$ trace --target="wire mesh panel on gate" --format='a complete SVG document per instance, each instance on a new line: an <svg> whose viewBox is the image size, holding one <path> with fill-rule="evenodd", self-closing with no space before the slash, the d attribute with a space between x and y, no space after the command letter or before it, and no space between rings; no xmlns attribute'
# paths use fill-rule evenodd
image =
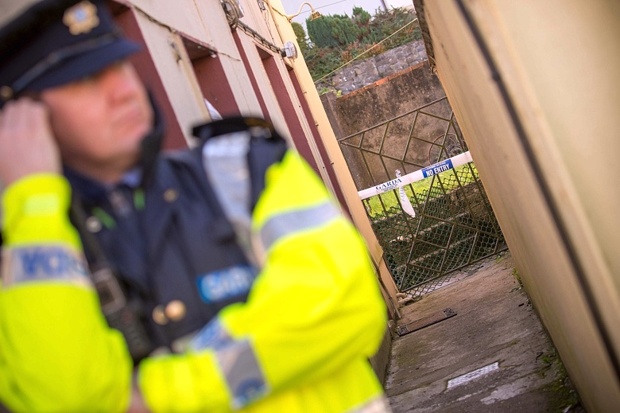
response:
<svg viewBox="0 0 620 413"><path fill-rule="evenodd" d="M363 202L375 233L384 251L384 258L400 291L407 291L417 296L433 289L455 270L506 248L504 240L474 165L470 162L402 187L415 213L410 216L402 207L397 188L366 198ZM444 98L340 140L340 143L359 190L394 183L402 170L407 175L465 152L467 148L453 114L445 115L447 100ZM433 105L441 105L441 111L433 111Z"/></svg>

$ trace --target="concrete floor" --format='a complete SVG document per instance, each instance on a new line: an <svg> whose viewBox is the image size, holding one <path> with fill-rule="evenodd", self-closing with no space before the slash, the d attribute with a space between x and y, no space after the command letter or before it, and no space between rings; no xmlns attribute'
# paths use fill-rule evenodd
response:
<svg viewBox="0 0 620 413"><path fill-rule="evenodd" d="M505 252L464 269L454 276L451 283L402 308L398 327L412 331L432 321L443 319L434 324L393 338L385 384L386 393L394 413L414 412L418 413L437 412L481 413L486 412L528 413L543 412L585 412L554 348L518 281L510 253ZM456 315L446 318L450 308Z"/></svg>

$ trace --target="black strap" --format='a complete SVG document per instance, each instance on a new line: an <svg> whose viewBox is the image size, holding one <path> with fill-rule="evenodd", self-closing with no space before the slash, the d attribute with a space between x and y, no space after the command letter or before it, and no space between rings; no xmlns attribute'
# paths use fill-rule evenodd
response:
<svg viewBox="0 0 620 413"><path fill-rule="evenodd" d="M85 254L89 259L90 276L98 294L103 314L111 327L120 331L124 336L134 362L138 362L154 350L154 345L147 332L141 319L141 315L144 309L140 303L129 299L121 283L116 270L108 260L98 240L88 229L86 223L88 218L81 203L78 198L73 195L70 210L71 221L80 234Z"/></svg>

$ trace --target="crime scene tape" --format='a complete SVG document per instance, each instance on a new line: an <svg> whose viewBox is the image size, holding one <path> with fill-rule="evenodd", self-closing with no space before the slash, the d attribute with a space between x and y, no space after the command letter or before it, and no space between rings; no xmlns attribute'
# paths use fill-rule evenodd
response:
<svg viewBox="0 0 620 413"><path fill-rule="evenodd" d="M449 170L473 161L469 151L463 153L421 169L405 175L369 188L359 191L358 194L362 200L377 195L400 188L407 185Z"/></svg>

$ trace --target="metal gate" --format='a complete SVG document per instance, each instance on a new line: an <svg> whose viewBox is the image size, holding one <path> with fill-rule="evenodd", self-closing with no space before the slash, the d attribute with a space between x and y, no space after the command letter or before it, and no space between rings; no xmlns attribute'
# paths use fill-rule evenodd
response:
<svg viewBox="0 0 620 413"><path fill-rule="evenodd" d="M473 161L454 166L450 158L467 153L467 147L449 104L445 97L339 140L340 145L361 197L372 226L384 253L384 258L399 290L416 297L433 290L450 279L456 270L507 248Z"/></svg>

